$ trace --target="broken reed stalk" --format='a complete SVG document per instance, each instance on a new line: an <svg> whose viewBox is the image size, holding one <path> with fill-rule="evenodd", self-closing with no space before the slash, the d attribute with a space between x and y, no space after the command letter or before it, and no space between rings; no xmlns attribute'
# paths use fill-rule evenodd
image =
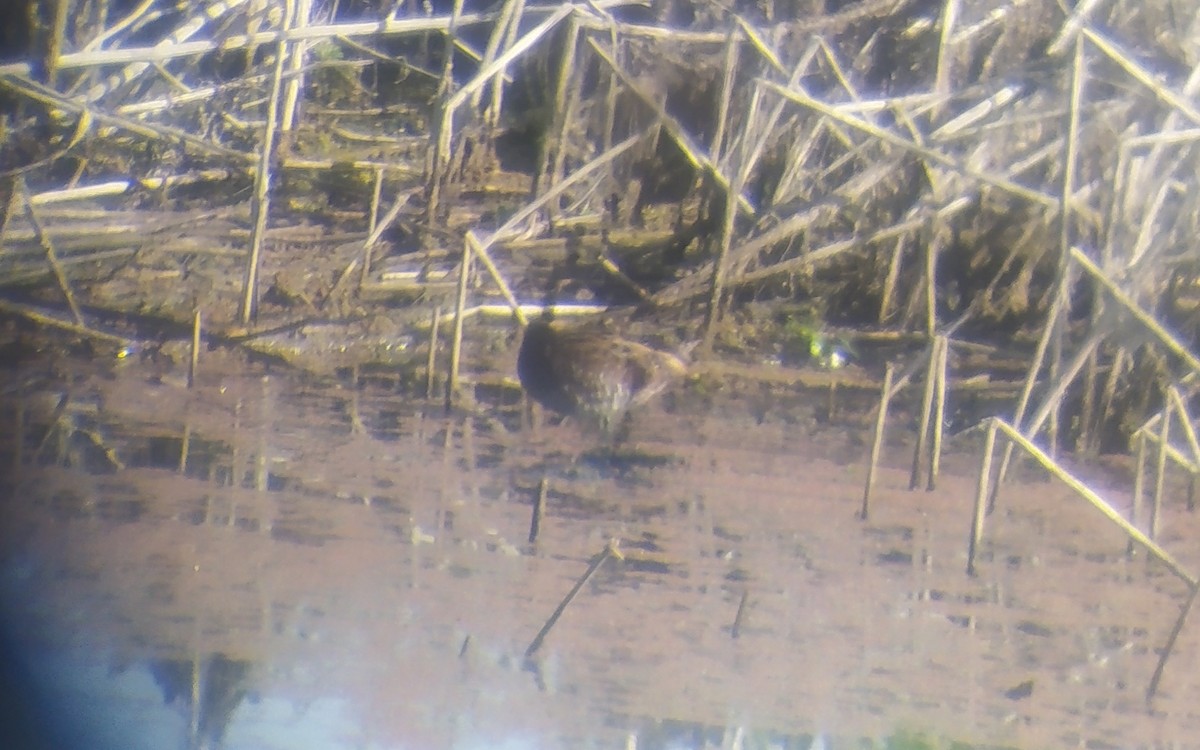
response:
<svg viewBox="0 0 1200 750"><path fill-rule="evenodd" d="M1047 379L1051 382L1065 384L1071 380L1067 377L1059 377L1062 365L1064 330L1062 323L1064 318L1060 318L1058 323L1054 327L1051 341L1049 363L1047 370ZM1057 398L1048 398L1043 401L1046 409L1046 421L1047 451L1052 459L1057 460L1058 456L1059 414L1061 399ZM1038 430L1031 423L1024 429L1029 434L1034 436Z"/></svg>
<svg viewBox="0 0 1200 750"><path fill-rule="evenodd" d="M559 604L527 648L524 654L524 660L527 665L537 652L553 627L582 588L609 558L624 559L619 547L619 540L613 539L608 542L603 550L592 558L587 569Z"/></svg>
<svg viewBox="0 0 1200 750"><path fill-rule="evenodd" d="M1158 445L1156 454L1155 473L1155 486L1152 498L1148 532L1151 538L1157 538L1160 524L1160 514L1164 491L1166 467L1171 421L1171 408L1165 408L1162 412Z"/></svg>
<svg viewBox="0 0 1200 750"><path fill-rule="evenodd" d="M484 240L473 230L468 230L465 237L464 266L467 262L466 257L473 255L478 257L501 292L521 326L527 325L524 308L518 303L504 278L488 254L488 250L498 242L511 238L523 223L570 187L611 162L640 141L650 131L646 130L628 138L592 160L515 213L500 227ZM466 280L460 275L459 296L455 316L455 341L459 342L466 295ZM456 383L457 377L457 343L452 350L451 377ZM447 391L447 409L452 397Z"/></svg>
<svg viewBox="0 0 1200 750"><path fill-rule="evenodd" d="M1176 464L1191 473L1200 472L1200 466L1172 445L1168 443L1166 447L1168 458ZM1140 427L1135 434L1142 436L1156 446L1159 444L1159 434L1151 430L1160 424L1161 412L1153 417Z"/></svg>
<svg viewBox="0 0 1200 750"><path fill-rule="evenodd" d="M720 242L710 281L710 292L705 320L704 343L705 348L711 346L716 330L716 325L719 320L728 255L734 237L738 210L736 201L732 200L732 196L740 194L743 187L740 168L736 173L725 203L725 208L722 220Z"/></svg>
<svg viewBox="0 0 1200 750"><path fill-rule="evenodd" d="M927 230L931 235L925 243L924 261L925 261L923 289L925 293L924 297L926 312L926 335L931 344L930 378L931 378L937 357L936 331L937 327L937 304L936 273L938 253L940 242L938 228L939 223L936 218L931 220Z"/></svg>
<svg viewBox="0 0 1200 750"><path fill-rule="evenodd" d="M1184 432L1185 438L1191 451L1193 464L1200 464L1200 440L1199 442L1185 403L1176 386L1172 384L1168 389L1168 397L1179 419L1180 424Z"/></svg>
<svg viewBox="0 0 1200 750"><path fill-rule="evenodd" d="M427 161L429 169L426 181L428 186L426 212L426 220L433 224L439 212L441 194L451 159L451 145L453 141L453 108L451 104L451 89L453 82L453 65L456 35L459 21L462 14L463 0L454 0L448 25L445 31L444 49L449 51L444 57L436 98L441 102L441 116L436 118L431 139L431 155Z"/></svg>
<svg viewBox="0 0 1200 750"><path fill-rule="evenodd" d="M445 395L445 408L448 413L452 408L458 385L458 376L461 354L464 318L464 310L466 304L471 266L472 252L468 241L464 240L462 255L459 271L451 349L451 358Z"/></svg>
<svg viewBox="0 0 1200 750"><path fill-rule="evenodd" d="M578 87L571 85L574 75L580 29L574 14L570 21L555 88L554 113L554 132L557 136L553 142L549 139L543 139L541 146L542 151L538 170L534 177L534 195L539 194L543 189L553 187L558 181L565 159L564 152L570 130L575 101L579 93ZM542 180L547 180L546 185L542 184Z"/></svg>
<svg viewBox="0 0 1200 750"><path fill-rule="evenodd" d="M995 417L990 419L1004 435L1050 473L1091 504L1135 541L1145 548L1174 574L1190 586L1197 585L1197 578L1154 541L1124 518L1117 510L1084 483L1064 469L1037 446L1029 440L1015 428L1003 420Z"/></svg>
<svg viewBox="0 0 1200 750"><path fill-rule="evenodd" d="M744 589L742 593L730 631L732 639L737 639L740 635L741 629L747 608L749 593L748 589Z"/></svg>
<svg viewBox="0 0 1200 750"><path fill-rule="evenodd" d="M284 133L294 131L296 118L299 112L299 100L305 84L305 58L310 42L300 39L287 47L287 84L281 116L281 129ZM288 32L302 34L309 25L312 13L313 0L290 0L296 7L294 11L294 23L289 27L284 27ZM253 52L248 54L248 62L252 60Z"/></svg>
<svg viewBox="0 0 1200 750"><path fill-rule="evenodd" d="M1144 429L1134 435L1134 477L1131 502L1130 517L1130 522L1135 525L1139 523L1143 513L1143 502L1145 490L1146 440ZM1130 539L1127 548L1127 555L1131 557L1137 552L1132 539Z"/></svg>
<svg viewBox="0 0 1200 750"><path fill-rule="evenodd" d="M722 66L724 72L716 119L716 127L710 142L709 153L716 164L722 164L722 159L730 108L739 58L741 43L741 36L737 26L730 28L725 48L725 55Z"/></svg>
<svg viewBox="0 0 1200 750"><path fill-rule="evenodd" d="M1192 585L1189 594L1175 622L1164 646L1161 650L1160 657L1146 691L1145 700L1147 704L1151 703L1157 692L1167 660L1173 651L1176 641L1200 591L1200 585Z"/></svg>
<svg viewBox="0 0 1200 750"><path fill-rule="evenodd" d="M287 57L288 43L285 38L280 38L276 46L272 85L267 104L266 120L255 178L252 206L253 221L250 246L244 278L242 299L239 317L243 326L248 326L257 312L258 278L262 249L266 234L270 207L270 191L273 174L272 166L283 91L283 74ZM285 3L282 30L291 30L294 22L295 3Z"/></svg>
<svg viewBox="0 0 1200 750"><path fill-rule="evenodd" d="M951 53L952 49L951 40L960 12L961 0L947 0L943 8L941 20L934 86L934 90L941 98L948 99L951 93ZM935 108L931 113L932 117L939 119L940 108Z"/></svg>
<svg viewBox="0 0 1200 750"><path fill-rule="evenodd" d="M504 74L497 74L492 79L492 95L485 117L485 121L489 134L494 134L499 127L501 119L504 94L504 84L508 77ZM507 49L511 47L515 41L525 14L525 0L513 0L511 17L506 27L502 43L502 48ZM494 141L489 144L494 149ZM573 12L570 18L576 17Z"/></svg>
<svg viewBox="0 0 1200 750"><path fill-rule="evenodd" d="M933 492L936 488L936 484L940 469L940 455L945 425L945 418L947 391L947 375L949 340L947 336L941 335L936 339L937 349L937 358L935 392L934 396L935 406L932 424L932 435L929 454L929 465L926 489Z"/></svg>
<svg viewBox="0 0 1200 750"><path fill-rule="evenodd" d="M185 421L181 442L177 473L181 475L186 475L188 461L190 450L190 445L192 429L190 418Z"/></svg>
<svg viewBox="0 0 1200 750"><path fill-rule="evenodd" d="M204 140L181 129L162 125L145 123L134 119L111 115L92 109L76 100L27 79L3 75L4 69L21 66L11 66L0 65L0 87L11 89L22 95L52 107L80 116L83 124L90 127L96 124L111 126L153 141L163 140L174 143L182 143L202 153L231 159L240 164L254 163L254 156Z"/></svg>
<svg viewBox="0 0 1200 750"><path fill-rule="evenodd" d="M436 215L443 185L448 177L446 172L451 160L451 147L454 129L454 116L459 107L512 62L523 54L575 11L572 5L564 4L555 9L547 18L530 30L490 64L482 66L475 76L446 99L437 122L432 148L432 161L429 181L429 198L426 216L432 221ZM462 0L455 0L456 11L461 11Z"/></svg>
<svg viewBox="0 0 1200 750"><path fill-rule="evenodd" d="M86 326L85 322L58 257L54 245L49 236L44 230L33 204L23 176L19 174L14 181L14 186L19 194L27 218L44 252L47 261L63 294L76 326Z"/></svg>
<svg viewBox="0 0 1200 750"><path fill-rule="evenodd" d="M928 361L926 372L917 437L910 476L909 490L915 489L920 483L923 462L925 457L929 440L930 424L937 376L938 352L938 338L931 338L928 350Z"/></svg>
<svg viewBox="0 0 1200 750"><path fill-rule="evenodd" d="M361 264L360 287L367 283L371 267L373 249L385 232L392 226L409 199L425 188L419 186L407 189L399 193L383 218L376 221L375 217L381 184L382 170L378 170L375 191L372 201L371 214L371 228L367 237L363 242ZM321 310L328 301L334 297L344 281L348 278L356 263L361 262L356 258L349 263L326 294L317 304L317 309Z"/></svg>
<svg viewBox="0 0 1200 750"><path fill-rule="evenodd" d="M989 420L986 432L974 506L972 522L968 542L968 559L966 571L969 576L976 576L975 561L984 530L985 519L988 512L988 499L991 486L991 470L998 427L994 418Z"/></svg>
<svg viewBox="0 0 1200 750"><path fill-rule="evenodd" d="M1076 443L1076 452L1085 455L1094 455L1093 434L1093 423L1096 411L1096 387L1098 375L1099 359L1097 350L1093 349L1088 355L1084 371L1079 419L1079 431ZM1094 327L1098 316L1093 315L1092 322Z"/></svg>
<svg viewBox="0 0 1200 750"><path fill-rule="evenodd" d="M523 7L523 3L518 0L504 0L500 9L500 14L497 20L492 26L487 42L479 62L485 67L493 62L498 52L513 28L515 12L518 6ZM470 107L477 110L481 104L484 91L484 87L480 87L473 94L470 100ZM492 80L503 81L503 74ZM511 44L511 39L506 43Z"/></svg>
<svg viewBox="0 0 1200 750"><path fill-rule="evenodd" d="M721 235L710 281L710 292L706 316L704 337L705 347L711 346L717 323L720 319L729 252L734 240L738 210L737 203L731 198L735 195L740 196L749 172L733 153L723 166L733 171L733 177L725 201L721 227ZM714 162L714 169L720 169L722 164L722 152L740 47L740 35L735 26L729 33L724 61L724 73L720 97L716 131L713 135L710 145L710 154ZM745 154L745 142L740 153Z"/></svg>
<svg viewBox="0 0 1200 750"><path fill-rule="evenodd" d="M1101 271L1082 249L1076 246L1071 248L1071 256L1078 266L1094 279L1102 287L1164 346L1171 353L1182 360L1192 371L1200 373L1200 360L1189 349L1170 333L1118 286Z"/></svg>
<svg viewBox="0 0 1200 750"><path fill-rule="evenodd" d="M742 168L747 175L758 163L770 142L777 136L779 123L788 108L788 102L779 97L770 111L756 121L747 117L746 140L753 144ZM803 179L804 170L802 166L808 161L807 156L815 146L817 135L823 128L814 129L813 136L802 143L793 145L791 153L786 161L790 165L780 179L777 195L793 195L798 182ZM819 40L814 38L808 44L788 77L788 86L796 87L809 70L821 47ZM751 26L743 22L738 25L746 35L749 42L767 61L781 73L787 73L775 54ZM756 80L752 102L761 100L765 90L760 81Z"/></svg>
<svg viewBox="0 0 1200 750"><path fill-rule="evenodd" d="M0 300L0 312L20 316L38 324L56 328L89 338L114 344L120 347L133 346L133 341L124 337L93 329L86 326L57 318L28 306Z"/></svg>
<svg viewBox="0 0 1200 750"><path fill-rule="evenodd" d="M1036 435L1044 424L1056 413L1069 387L1074 381L1090 357L1095 351L1105 336L1103 329L1098 329L1093 331L1081 346L1065 369L1056 364L1051 366L1051 371L1057 373L1051 377L1054 384L1045 395L1039 407L1027 421L1023 429L1024 434L1031 436ZM1048 439L1052 446L1056 443L1053 431L1048 430ZM1052 457L1055 451L1050 450Z"/></svg>
<svg viewBox="0 0 1200 750"><path fill-rule="evenodd" d="M549 481L547 476L543 476L539 483L537 495L532 511L528 541L529 544L536 544L540 531L541 521L544 515L548 497L549 485Z"/></svg>
<svg viewBox="0 0 1200 750"><path fill-rule="evenodd" d="M504 298L511 308L515 317L523 326L526 322L521 307L507 282L498 268L492 260L483 242L479 239L474 230L469 230L466 234L466 243L471 252L475 253L478 259L486 269Z"/></svg>
<svg viewBox="0 0 1200 750"><path fill-rule="evenodd" d="M1077 39L1073 55L1069 107L1068 129L1064 142L1064 151L1059 223L1059 256L1058 267L1064 277L1068 277L1070 268L1069 253L1073 226L1071 198L1075 191L1074 178L1078 160L1079 144L1080 112L1083 100L1083 87L1087 77L1082 39ZM1065 334L1066 316L1061 316L1056 324L1050 371L1051 380L1057 375L1062 356L1063 340ZM1061 398L1056 398L1049 415L1048 442L1051 456L1056 457L1059 444L1059 433ZM1087 430L1082 425L1087 415L1081 414L1081 432ZM1063 380L1074 380L1073 376Z"/></svg>
<svg viewBox="0 0 1200 750"><path fill-rule="evenodd" d="M889 257L887 271L881 296L878 320L879 325L884 325L887 321L898 281L901 267L901 259L903 255L906 237L902 235L896 238L895 247Z"/></svg>
<svg viewBox="0 0 1200 750"><path fill-rule="evenodd" d="M847 108L815 99L808 92L783 86L766 80L764 86L795 103L824 115L834 121L853 128L887 144L897 147L938 165L953 170L1006 193L1050 209L1058 209L1058 198L1024 186L1005 176L981 170L965 162L884 129L848 112Z"/></svg>
<svg viewBox="0 0 1200 750"><path fill-rule="evenodd" d="M588 44L597 57L616 74L624 86L654 112L663 127L691 164L696 168L710 175L716 185L727 194L727 199L736 201L738 209L751 216L755 215L754 205L741 194L733 192L732 182L690 137L685 129L678 120L667 112L660 98L652 96L639 84L636 79L614 61L612 57L593 40L589 39Z"/></svg>
<svg viewBox="0 0 1200 750"><path fill-rule="evenodd" d="M450 24L448 15L396 17L394 12L384 18L361 21L310 25L302 29L273 29L223 37L219 36L189 41L197 32L207 33L203 24L194 22L200 18L187 19L162 43L144 47L114 47L110 49L98 49L99 45L119 31L118 26L111 27L80 51L63 54L58 59L59 70L104 67L133 63L160 63L184 57L196 57L215 52L253 49L278 42L283 38L310 40L333 40L344 37L351 39L385 36L412 36L422 40L430 33L446 31ZM142 65L139 70L124 69L87 92L86 99L92 101L105 95L118 85L126 85L150 65ZM481 13L463 13L457 20L457 27L474 26L494 23L500 15L495 10ZM31 71L30 62L0 64L0 77L29 77ZM628 4L628 0L599 0L588 4L589 8L608 9ZM530 7L529 12L544 15L560 10L561 2ZM455 38L456 46L476 58L481 57L459 38Z"/></svg>
<svg viewBox="0 0 1200 750"><path fill-rule="evenodd" d="M869 520L871 496L882 446L890 400L892 396L892 385L895 369L894 364L890 362L886 365L880 397L880 402L875 422L874 433L869 457L861 510L858 517L863 521Z"/></svg>
<svg viewBox="0 0 1200 750"><path fill-rule="evenodd" d="M1054 322L1063 313L1069 297L1066 272L1063 268L1063 273L1047 316L1047 321L1037 343L1013 417L1013 424L1021 430L1027 409L1051 340L1051 335ZM998 470L995 475L989 499L987 513L991 513L995 511L1001 484L1005 481L1015 446L1009 442L1005 447Z"/></svg>
<svg viewBox="0 0 1200 750"><path fill-rule="evenodd" d="M32 455L32 461L35 465L39 462L44 451L49 444L51 437L55 434L58 427L59 420L62 419L71 400L71 391L66 391L61 395L57 404L50 417L46 431L39 442Z"/></svg>
<svg viewBox="0 0 1200 750"><path fill-rule="evenodd" d="M611 70L604 70L603 75L603 89L605 93L604 100L604 117L601 131L603 150L611 148L615 135L614 130L616 126L617 111L620 95L617 75ZM618 40L616 27L611 25L608 30L610 42L616 55ZM606 175L611 179L613 175L611 168Z"/></svg>
<svg viewBox="0 0 1200 750"><path fill-rule="evenodd" d="M1103 36L1092 30L1083 27L1082 33L1088 40L1132 77L1151 91L1180 115L1184 116L1193 123L1200 123L1200 111L1187 98L1176 93L1161 83L1159 75L1141 65L1123 53Z"/></svg>
<svg viewBox="0 0 1200 750"><path fill-rule="evenodd" d="M192 333L190 348L189 365L187 380L187 388L193 388L195 384L201 342L202 322L202 316L201 311L198 307L194 312L193 318Z"/></svg>
<svg viewBox="0 0 1200 750"><path fill-rule="evenodd" d="M379 224L379 210L382 192L383 176L383 168L376 167L373 171L372 195L369 208L368 225L368 241L364 242L362 250L362 263L360 279L360 289L367 284L371 270L372 262L372 249L374 243L370 241L370 237L375 236L376 231Z"/></svg>

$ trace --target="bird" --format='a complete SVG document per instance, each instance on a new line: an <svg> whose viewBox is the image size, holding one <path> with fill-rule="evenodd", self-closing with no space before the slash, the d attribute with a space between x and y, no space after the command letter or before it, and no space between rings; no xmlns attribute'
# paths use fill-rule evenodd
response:
<svg viewBox="0 0 1200 750"><path fill-rule="evenodd" d="M680 357L624 338L609 332L580 327L566 327L543 316L530 322L525 331L518 355L517 368L518 379L530 398L551 411L574 417L612 437L623 423L630 408L645 404L687 374L688 364Z"/></svg>

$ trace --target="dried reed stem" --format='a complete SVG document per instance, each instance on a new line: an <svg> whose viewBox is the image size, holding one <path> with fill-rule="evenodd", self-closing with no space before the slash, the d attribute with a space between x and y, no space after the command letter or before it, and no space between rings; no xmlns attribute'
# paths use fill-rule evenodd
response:
<svg viewBox="0 0 1200 750"><path fill-rule="evenodd" d="M940 468L940 456L945 425L945 417L947 393L947 377L949 340L944 334L936 339L937 356L936 377L934 400L935 408L932 423L932 436L929 455L929 469L926 487L927 491L935 491Z"/></svg>
<svg viewBox="0 0 1200 750"><path fill-rule="evenodd" d="M554 105L554 131L558 136L553 142L547 138L541 144L542 151L538 170L535 175L534 194L539 194L543 190L542 181L547 180L546 187L553 187L559 179L565 160L565 146L578 94L578 86L571 85L574 76L580 30L576 16L572 16L568 29L567 38L556 82ZM606 133L607 143L611 146L611 133Z"/></svg>
<svg viewBox="0 0 1200 750"><path fill-rule="evenodd" d="M927 449L936 383L939 358L938 351L938 338L930 339L928 350L928 357L917 437L910 475L909 489L913 490L920 484L923 463Z"/></svg>
<svg viewBox="0 0 1200 750"><path fill-rule="evenodd" d="M623 559L618 540L614 539L608 542L603 550L592 558L587 569L560 603L527 648L524 654L524 661L528 664L540 648L550 631L582 588L599 569L605 561L611 558Z"/></svg>
<svg viewBox="0 0 1200 750"><path fill-rule="evenodd" d="M896 238L894 250L889 254L887 272L885 276L884 285L881 295L878 322L881 325L885 324L888 318L899 277L905 242L905 238L903 235Z"/></svg>
<svg viewBox="0 0 1200 750"><path fill-rule="evenodd" d="M730 629L730 635L733 640L739 638L747 609L749 594L749 589L744 589L740 598L733 623Z"/></svg>
<svg viewBox="0 0 1200 750"><path fill-rule="evenodd" d="M287 85L281 118L281 130L286 133L294 130L301 93L304 89L305 73L304 66L305 58L309 45L308 41L296 41L288 47L287 62ZM294 22L289 31L299 31L308 26L311 18L313 0L288 0L295 3Z"/></svg>
<svg viewBox="0 0 1200 750"><path fill-rule="evenodd" d="M107 342L123 347L130 346L134 343L130 339L94 329L69 321L65 321L26 305L0 300L0 312L20 316L39 324L56 328L89 338Z"/></svg>
<svg viewBox="0 0 1200 750"><path fill-rule="evenodd" d="M869 457L862 504L859 514L859 518L864 521L869 520L871 496L883 442L890 399L893 395L892 386L895 370L894 363L888 362L886 366L880 396L880 401L875 421L873 437Z"/></svg>
<svg viewBox="0 0 1200 750"><path fill-rule="evenodd" d="M1138 431L1134 437L1134 475L1130 511L1130 522L1135 525L1139 524L1142 518L1145 490L1146 450L1146 437L1144 431ZM1131 557L1137 552L1132 539L1128 543L1126 554Z"/></svg>
<svg viewBox="0 0 1200 750"><path fill-rule="evenodd" d="M741 39L736 27L732 27L729 31L725 49L725 56L723 62L723 78L716 119L716 127L711 139L709 152L716 163L721 165L724 148L725 138L738 62Z"/></svg>
<svg viewBox="0 0 1200 750"><path fill-rule="evenodd" d="M1016 429L999 418L992 418L992 422L1011 440L1039 464L1075 492L1090 503L1131 538L1145 548L1174 574L1190 586L1196 586L1197 580L1191 573L1153 540L1122 517L1120 513L1098 494L1077 478L1068 472Z"/></svg>
<svg viewBox="0 0 1200 750"><path fill-rule="evenodd" d="M710 283L710 292L706 314L704 337L705 348L711 346L716 330L716 325L719 320L724 287L727 259L735 232L738 211L736 201L732 200L732 196L740 194L742 189L741 170L736 173L725 203L725 208L722 220L720 241Z"/></svg>
<svg viewBox="0 0 1200 750"><path fill-rule="evenodd" d="M271 91L268 99L265 128L260 148L252 201L253 222L250 248L244 277L241 306L239 316L242 326L248 326L257 312L258 290L258 278L262 248L266 233L270 208L270 188L273 175L272 167L283 88L283 74L287 60L288 42L282 37L276 46ZM282 28L290 31L295 17L295 2L286 2Z"/></svg>
<svg viewBox="0 0 1200 750"><path fill-rule="evenodd" d="M448 413L452 408L458 385L458 376L461 354L464 317L464 313L468 290L468 282L471 272L471 260L474 254L471 250L468 242L464 241L462 257L460 264L456 300L450 364L445 396L445 408Z"/></svg>
<svg viewBox="0 0 1200 750"><path fill-rule="evenodd" d="M548 498L549 484L548 477L543 476L539 483L537 495L533 507L531 516L530 529L528 539L528 544L536 544L540 531L541 521L544 515Z"/></svg>
<svg viewBox="0 0 1200 750"><path fill-rule="evenodd" d="M630 74L623 69L593 40L588 39L588 43L594 53L616 74L623 84L654 112L661 124L693 166L709 174L717 185L725 192L730 200L735 201L739 209L752 216L756 213L753 204L741 194L733 191L732 180L723 173L691 138L679 121L667 112L661 100L647 93Z"/></svg>
<svg viewBox="0 0 1200 750"><path fill-rule="evenodd" d="M360 288L368 283L372 264L372 254L373 242L369 239L375 236L379 223L379 211L382 194L383 176L383 170L376 167L373 171L372 195L369 208L368 223L368 240L363 243L362 254L362 265L360 277ZM397 205L393 205L393 209L397 209ZM394 215L399 215L397 210Z"/></svg>
<svg viewBox="0 0 1200 750"><path fill-rule="evenodd" d="M1047 316L1047 320L1035 349L1017 405L1014 412L1013 423L1021 430L1026 410L1049 346L1055 322L1063 312L1069 298L1067 275L1064 268ZM1001 485L1006 478L1014 447L1013 443L1007 443L996 474L988 505L988 513L993 512L996 506Z"/></svg>
<svg viewBox="0 0 1200 750"><path fill-rule="evenodd" d="M1133 78L1152 92L1173 110L1184 116L1195 124L1200 124L1200 111L1193 106L1188 96L1182 95L1163 85L1160 76L1139 64L1115 44L1094 30L1084 27L1081 32L1090 42L1122 68Z"/></svg>
<svg viewBox="0 0 1200 750"><path fill-rule="evenodd" d="M1076 452L1083 454L1094 454L1095 442L1098 438L1093 439L1093 422L1096 418L1096 391L1099 363L1098 350L1094 349L1088 354L1084 371L1079 419L1079 432L1076 442ZM1097 318L1093 317L1092 322L1094 327Z"/></svg>
<svg viewBox="0 0 1200 750"><path fill-rule="evenodd" d="M1145 697L1146 704L1150 704L1155 696L1165 668L1166 662L1173 650L1174 646L1186 619L1192 608L1200 591L1200 585L1192 585L1187 598L1174 624L1166 642L1160 653L1160 657L1148 686Z"/></svg>
<svg viewBox="0 0 1200 750"><path fill-rule="evenodd" d="M44 229L36 211L29 198L29 193L23 176L19 175L14 180L14 185L21 198L25 211L26 216L44 252L46 260L50 266L60 289L64 297L76 325L85 328L85 322L59 259L53 243Z"/></svg>
<svg viewBox="0 0 1200 750"><path fill-rule="evenodd" d="M771 82L763 82L765 86L792 101L822 114L833 120L861 131L887 144L898 147L937 164L973 178L980 182L1042 206L1053 209L1058 207L1058 199L1036 190L1021 185L1004 176L986 172L933 149L916 143L847 113L840 107L817 100L804 91L790 89Z"/></svg>
<svg viewBox="0 0 1200 750"><path fill-rule="evenodd" d="M181 475L186 475L188 460L190 452L190 446L192 431L192 426L190 418L185 423L181 439L179 459L177 467L177 473Z"/></svg>
<svg viewBox="0 0 1200 750"><path fill-rule="evenodd" d="M1185 403L1177 387L1173 385L1168 387L1167 393L1170 404L1179 418L1180 424L1184 432L1185 438L1191 451L1193 465L1200 466L1200 445Z"/></svg>
<svg viewBox="0 0 1200 750"><path fill-rule="evenodd" d="M1200 373L1200 360L1183 344L1169 332L1098 268L1082 249L1076 246L1071 248L1071 256L1079 267L1108 292L1115 301L1123 307L1140 323L1171 353L1183 360L1192 371Z"/></svg>
<svg viewBox="0 0 1200 750"><path fill-rule="evenodd" d="M485 117L485 121L489 134L494 134L500 124L504 94L504 86L506 79L505 74L496 74L492 80L492 95ZM512 0L511 19L508 24L501 45L506 49L511 48L517 37L525 12L525 0ZM490 146L495 147L493 142ZM571 17L575 17L574 12Z"/></svg>
<svg viewBox="0 0 1200 750"><path fill-rule="evenodd" d="M951 41L960 11L961 0L946 0L942 10L941 19L934 90L940 97L947 97L951 92Z"/></svg>
<svg viewBox="0 0 1200 750"><path fill-rule="evenodd" d="M201 343L202 323L202 316L201 311L198 307L194 312L193 318L192 333L190 348L189 365L187 380L187 388L193 388L195 384Z"/></svg>
<svg viewBox="0 0 1200 750"><path fill-rule="evenodd" d="M968 542L968 559L966 571L969 576L976 575L975 562L979 544L983 536L985 520L988 510L988 500L991 483L991 469L998 427L995 419L990 419L987 426L978 480L971 527Z"/></svg>
<svg viewBox="0 0 1200 750"><path fill-rule="evenodd" d="M1162 413L1160 424L1159 442L1157 448L1155 464L1155 486L1152 498L1148 533L1151 539L1157 538L1160 526L1160 518L1165 482L1167 452L1171 423L1171 411L1168 407Z"/></svg>

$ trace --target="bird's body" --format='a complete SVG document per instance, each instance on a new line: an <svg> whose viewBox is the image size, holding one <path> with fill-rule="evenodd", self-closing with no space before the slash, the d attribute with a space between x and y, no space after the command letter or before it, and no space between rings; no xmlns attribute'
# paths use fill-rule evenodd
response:
<svg viewBox="0 0 1200 750"><path fill-rule="evenodd" d="M687 365L678 357L606 332L559 326L544 318L532 322L526 329L518 357L518 376L523 387L530 397L545 407L559 413L576 416L610 434L620 425L629 408L644 404L687 373Z"/></svg>

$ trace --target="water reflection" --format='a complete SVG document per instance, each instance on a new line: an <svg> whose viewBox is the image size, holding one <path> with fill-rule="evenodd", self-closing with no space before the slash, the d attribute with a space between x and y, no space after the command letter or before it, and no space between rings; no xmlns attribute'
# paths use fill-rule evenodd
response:
<svg viewBox="0 0 1200 750"><path fill-rule="evenodd" d="M316 383L282 374L233 373L189 391L127 371L78 376L65 388L28 388L0 402L0 465L10 466L0 528L0 582L8 692L41 709L28 712L27 746L152 748L439 747L932 747L952 741L1018 747L1188 745L1200 734L1193 674L1172 665L1154 716L1140 699L1183 593L1173 578L1124 553L1124 541L1051 485L1031 482L1000 511L973 580L963 575L974 457L952 457L938 493L907 493L907 473L884 470L871 524L855 520L862 480L857 431L817 422L803 397L763 413L733 395L678 395L671 410L638 413L628 446L599 452L568 425L523 429L518 402L502 391L475 410L446 417L385 384ZM599 567L544 639L533 674L523 669L522 654L592 559L614 537L624 555ZM531 513L544 481L546 506L535 544L528 541ZM1169 533L1193 539L1195 518L1176 512ZM1195 638L1180 645L1179 665L1195 657ZM892 445L892 467L908 463L900 445Z"/></svg>

